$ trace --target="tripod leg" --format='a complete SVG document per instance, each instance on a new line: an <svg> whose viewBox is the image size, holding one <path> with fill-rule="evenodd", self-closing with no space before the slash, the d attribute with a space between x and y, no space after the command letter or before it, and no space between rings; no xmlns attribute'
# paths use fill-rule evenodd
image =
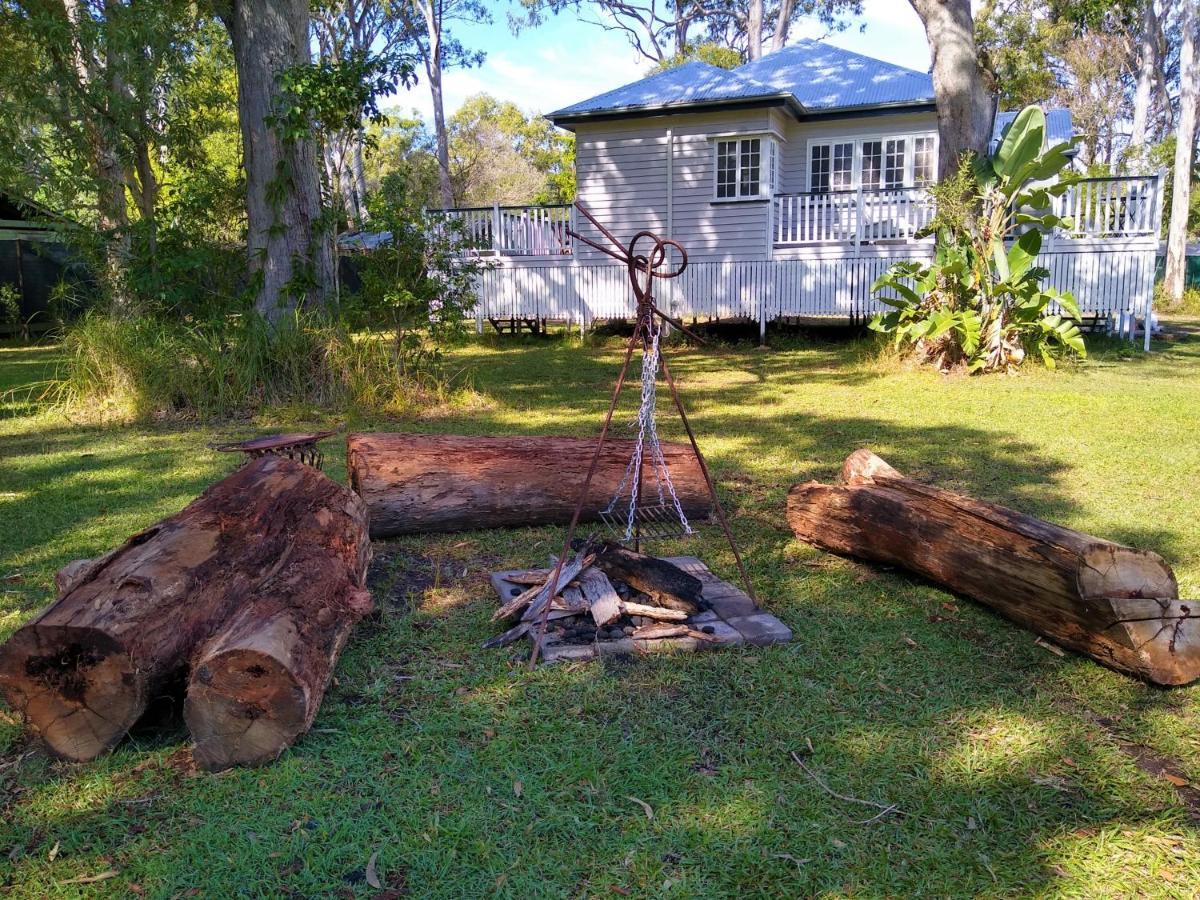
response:
<svg viewBox="0 0 1200 900"><path fill-rule="evenodd" d="M707 486L717 518L735 558L738 569L749 597L757 603L757 598L741 556L719 500L706 462L698 445L696 438L681 401L676 386L664 355L660 361L674 403L689 439Z"/></svg>
<svg viewBox="0 0 1200 900"><path fill-rule="evenodd" d="M596 447L568 528L561 551L549 580L549 598L539 617L537 632L529 665L530 671L536 666L550 611L550 603L558 589L558 581L579 522L611 423L628 371L632 355L642 331L640 319L628 343L622 365Z"/></svg>

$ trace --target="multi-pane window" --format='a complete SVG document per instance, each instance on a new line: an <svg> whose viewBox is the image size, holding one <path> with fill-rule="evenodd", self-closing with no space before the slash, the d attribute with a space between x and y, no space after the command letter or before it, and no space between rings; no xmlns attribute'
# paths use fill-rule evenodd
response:
<svg viewBox="0 0 1200 900"><path fill-rule="evenodd" d="M840 190L852 190L859 186L864 190L899 189L909 186L922 186L933 182L936 174L936 139L932 134L891 138L867 138L856 141L835 141L809 144L809 190L815 193Z"/></svg>
<svg viewBox="0 0 1200 900"><path fill-rule="evenodd" d="M759 194L761 177L761 140L757 138L740 140L739 186L738 193L741 197L757 196Z"/></svg>
<svg viewBox="0 0 1200 900"><path fill-rule="evenodd" d="M833 145L833 160L831 186L833 190L849 190L853 188L854 182L854 142L846 142Z"/></svg>
<svg viewBox="0 0 1200 900"><path fill-rule="evenodd" d="M831 149L830 145L813 145L811 149L810 170L810 190L815 193L829 192L830 187L830 169Z"/></svg>
<svg viewBox="0 0 1200 900"><path fill-rule="evenodd" d="M716 197L720 199L757 198L763 190L763 139L755 137L716 141ZM767 173L772 174L775 163L774 146L767 161Z"/></svg>
<svg viewBox="0 0 1200 900"><path fill-rule="evenodd" d="M716 193L717 198L732 198L737 196L737 141L718 141L717 148Z"/></svg>
<svg viewBox="0 0 1200 900"><path fill-rule="evenodd" d="M935 171L934 138L930 137L916 137L914 141L914 171L913 178L914 184L918 186L930 184L934 181Z"/></svg>
<svg viewBox="0 0 1200 900"><path fill-rule="evenodd" d="M870 190L880 188L882 183L883 141L875 140L862 142L861 175L862 188Z"/></svg>
<svg viewBox="0 0 1200 900"><path fill-rule="evenodd" d="M902 139L891 139L886 142L886 148L884 160L884 186L888 189L895 189L903 187L905 179L905 163L906 141Z"/></svg>

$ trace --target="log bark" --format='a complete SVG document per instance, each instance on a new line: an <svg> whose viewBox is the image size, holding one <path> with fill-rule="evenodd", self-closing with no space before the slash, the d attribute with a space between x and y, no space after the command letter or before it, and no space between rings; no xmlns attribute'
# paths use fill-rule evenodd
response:
<svg viewBox="0 0 1200 900"><path fill-rule="evenodd" d="M596 445L594 439L556 437L477 437L450 435L362 434L347 437L347 466L352 487L368 502L372 538L412 533L569 523ZM709 515L710 500L702 472L689 445L663 443L664 454L684 512L695 519ZM633 452L633 441L606 441L580 521L595 521L616 491ZM655 484L651 465L643 465L643 486Z"/></svg>
<svg viewBox="0 0 1200 900"><path fill-rule="evenodd" d="M58 576L62 591L58 599L0 648L0 691L56 754L74 760L89 760L117 743L161 690L181 677L195 649L237 608L253 600L291 555L300 560L306 551L295 541L301 525L311 518L353 506L365 518L359 499L314 469L286 459L267 457L251 462L209 488L182 511L131 537L123 546L95 560L73 562Z"/></svg>
<svg viewBox="0 0 1200 900"><path fill-rule="evenodd" d="M1175 576L1162 557L1055 525L1010 509L909 480L864 448L846 459L839 487L810 482L791 488L786 517L799 538L833 552L904 568L987 605L1021 625L1112 668L1163 685L1185 684L1200 676L1200 633L1194 621L1198 604L1179 600Z"/></svg>
<svg viewBox="0 0 1200 900"><path fill-rule="evenodd" d="M370 554L365 506L357 496L325 479L337 491L325 490L325 502L295 523L289 548L295 552L275 566L275 572L259 583L251 600L235 612L226 624L198 651L189 684L183 715L195 742L194 759L207 770L220 770L235 765L255 765L272 761L311 727L341 652L357 622L373 608L365 580Z"/></svg>

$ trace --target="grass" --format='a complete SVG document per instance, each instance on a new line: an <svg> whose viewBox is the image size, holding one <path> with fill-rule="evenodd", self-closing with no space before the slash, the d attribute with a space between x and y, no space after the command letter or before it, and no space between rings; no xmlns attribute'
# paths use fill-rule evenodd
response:
<svg viewBox="0 0 1200 900"><path fill-rule="evenodd" d="M373 855L385 889L432 897L650 896L1194 896L1200 880L1200 838L1183 790L1138 762L1151 755L1200 780L1200 689L1155 690L1071 654L1057 656L991 612L911 578L822 554L792 539L782 517L787 488L798 479L832 479L848 451L867 444L903 471L1127 543L1159 550L1174 564L1185 596L1200 597L1200 397L1200 337L1183 337L1142 358L1110 343L1073 370L983 379L948 377L869 361L857 344L792 342L786 349L675 353L671 360L765 603L796 632L789 647L523 670L519 653L478 651L490 627L489 570L541 562L562 534L557 528L478 532L378 543L372 580L378 613L357 629L312 732L271 767L207 776L189 769L186 734L176 721L143 728L108 757L80 766L47 760L0 711L0 887L11 896L379 896L366 880ZM52 598L53 571L71 559L96 554L186 502L235 463L208 444L299 422L284 413L218 428L79 426L33 409L17 392L0 405L0 576L19 572L25 580L0 585L0 640ZM350 422L351 427L499 433L595 434L618 359L617 347L534 341L478 342L454 354L485 402L418 420ZM0 393L44 378L55 350L0 350ZM734 562L713 531L688 544L664 543L662 552L695 552L730 579ZM899 812L863 825L877 810L832 797L791 760L793 750L835 792L897 806ZM330 442L329 474L344 478L342 449ZM101 882L71 884L72 879L116 872Z"/></svg>

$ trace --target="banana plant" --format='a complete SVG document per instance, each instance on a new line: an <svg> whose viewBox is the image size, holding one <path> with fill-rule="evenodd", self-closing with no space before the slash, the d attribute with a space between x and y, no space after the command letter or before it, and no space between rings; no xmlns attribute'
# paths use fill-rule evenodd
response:
<svg viewBox="0 0 1200 900"><path fill-rule="evenodd" d="M931 264L901 263L886 271L872 286L877 297L893 309L875 316L869 327L895 336L896 344L909 347L944 368L964 361L971 372L1008 371L1019 365L1031 350L1049 367L1055 366L1055 357L1070 353L1086 357L1086 348L1079 327L1079 309L1071 294L1043 286L1051 273L1037 264L1044 232L1071 227L1071 220L1053 212L1053 199L1067 191L1072 179L1064 173L1073 141L1045 147L1046 123L1043 110L1031 105L1020 112L1005 132L997 152L989 158L966 159L962 164L970 167L971 214L938 229L936 254Z"/></svg>

